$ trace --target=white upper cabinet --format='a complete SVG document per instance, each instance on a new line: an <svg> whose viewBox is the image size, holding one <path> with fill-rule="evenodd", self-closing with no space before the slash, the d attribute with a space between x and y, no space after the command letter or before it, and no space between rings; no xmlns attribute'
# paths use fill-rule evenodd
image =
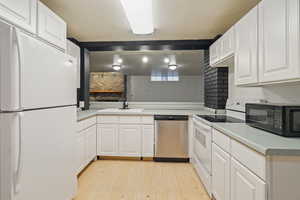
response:
<svg viewBox="0 0 300 200"><path fill-rule="evenodd" d="M221 41L221 48L220 59L223 60L233 56L235 51L235 30L233 26L232 28L227 31L221 38L220 43Z"/></svg>
<svg viewBox="0 0 300 200"><path fill-rule="evenodd" d="M263 0L259 5L259 66L260 82L264 83L267 82L271 82L286 81L300 78L300 74L299 57L300 59L299 45L300 41L299 36L299 28L300 19L299 13L300 5L299 0Z"/></svg>
<svg viewBox="0 0 300 200"><path fill-rule="evenodd" d="M235 85L250 85L258 83L258 7L255 7L240 20L235 26Z"/></svg>
<svg viewBox="0 0 300 200"><path fill-rule="evenodd" d="M37 0L0 0L0 18L2 18L32 33L36 33L36 26L37 6Z"/></svg>
<svg viewBox="0 0 300 200"><path fill-rule="evenodd" d="M235 48L234 44L235 42L235 32L234 27L232 27L220 38L211 45L209 50L210 54L210 65L214 67L223 67L227 65L231 62L231 58L234 56Z"/></svg>
<svg viewBox="0 0 300 200"><path fill-rule="evenodd" d="M266 200L266 184L254 174L249 170L243 166L237 161L233 158L231 158L231 200Z"/></svg>
<svg viewBox="0 0 300 200"><path fill-rule="evenodd" d="M64 50L66 50L66 36L67 26L65 22L57 15L42 3L38 1L38 36L42 38L52 44L55 45Z"/></svg>
<svg viewBox="0 0 300 200"><path fill-rule="evenodd" d="M217 64L218 59L219 59L220 43L218 43L217 41L215 42L211 45L209 49L210 57L210 65L213 66L216 62Z"/></svg>
<svg viewBox="0 0 300 200"><path fill-rule="evenodd" d="M77 62L76 61L77 65L77 88L80 88L80 60L81 62L80 53L80 47L75 44L72 42L68 40L67 41L67 54L68 54L75 58Z"/></svg>

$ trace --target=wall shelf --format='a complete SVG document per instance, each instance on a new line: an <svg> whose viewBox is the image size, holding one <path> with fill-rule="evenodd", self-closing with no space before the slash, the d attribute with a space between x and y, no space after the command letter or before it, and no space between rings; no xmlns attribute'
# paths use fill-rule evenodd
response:
<svg viewBox="0 0 300 200"><path fill-rule="evenodd" d="M90 90L90 93L123 93L123 91L119 91L109 90Z"/></svg>

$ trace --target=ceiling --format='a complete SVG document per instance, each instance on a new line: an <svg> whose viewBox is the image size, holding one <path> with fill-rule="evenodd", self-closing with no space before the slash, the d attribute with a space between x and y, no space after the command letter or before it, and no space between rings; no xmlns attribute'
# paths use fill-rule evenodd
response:
<svg viewBox="0 0 300 200"><path fill-rule="evenodd" d="M112 68L113 56L117 54L121 57L123 61L123 65L121 70L124 74L131 75L138 75L149 76L153 71L165 73L168 72L168 64L164 63L164 58L170 55L175 55L178 68L178 74L182 76L183 75L199 75L203 74L204 64L203 65L204 57L204 50L199 50L197 51L147 51L143 52L141 51L105 52L91 52L90 60L91 70L93 72L109 72L114 71ZM142 63L142 57L147 56L149 60L148 63Z"/></svg>
<svg viewBox="0 0 300 200"><path fill-rule="evenodd" d="M260 0L153 0L153 9L155 33L148 36L136 36L131 31L123 9L119 0L40 0L43 2L65 20L68 25L68 36L73 37L80 41L121 41L144 40L174 40L197 39L212 39L217 35L223 33L236 22L249 10L257 4Z"/></svg>

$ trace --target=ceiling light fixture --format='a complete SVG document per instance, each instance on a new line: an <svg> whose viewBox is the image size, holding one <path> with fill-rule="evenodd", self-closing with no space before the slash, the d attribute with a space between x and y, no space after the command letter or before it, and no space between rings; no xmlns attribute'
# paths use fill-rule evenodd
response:
<svg viewBox="0 0 300 200"><path fill-rule="evenodd" d="M149 60L148 57L144 56L142 59L143 64L144 63L148 63Z"/></svg>
<svg viewBox="0 0 300 200"><path fill-rule="evenodd" d="M177 65L175 64L170 64L168 67L169 69L173 71L177 69Z"/></svg>
<svg viewBox="0 0 300 200"><path fill-rule="evenodd" d="M121 69L121 65L113 65L112 67L115 71L119 71Z"/></svg>
<svg viewBox="0 0 300 200"><path fill-rule="evenodd" d="M117 62L121 64L123 61L123 59L119 58L118 58Z"/></svg>
<svg viewBox="0 0 300 200"><path fill-rule="evenodd" d="M164 62L167 63L171 62L170 61L170 60L167 56L165 59L164 57Z"/></svg>
<svg viewBox="0 0 300 200"><path fill-rule="evenodd" d="M131 28L134 34L151 34L154 32L153 19L153 15L152 0L120 0L122 5L124 9Z"/></svg>

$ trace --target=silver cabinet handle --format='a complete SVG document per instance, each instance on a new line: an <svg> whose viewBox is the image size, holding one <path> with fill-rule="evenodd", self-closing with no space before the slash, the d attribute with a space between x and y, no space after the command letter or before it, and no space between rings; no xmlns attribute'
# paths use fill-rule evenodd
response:
<svg viewBox="0 0 300 200"><path fill-rule="evenodd" d="M22 173L23 165L23 160L22 162L23 156L23 142L22 125L22 118L24 115L24 113L22 112L17 113L19 121L18 127L19 125L18 134L18 155L16 171L14 175L14 192L15 194L19 193L20 189L20 178Z"/></svg>

